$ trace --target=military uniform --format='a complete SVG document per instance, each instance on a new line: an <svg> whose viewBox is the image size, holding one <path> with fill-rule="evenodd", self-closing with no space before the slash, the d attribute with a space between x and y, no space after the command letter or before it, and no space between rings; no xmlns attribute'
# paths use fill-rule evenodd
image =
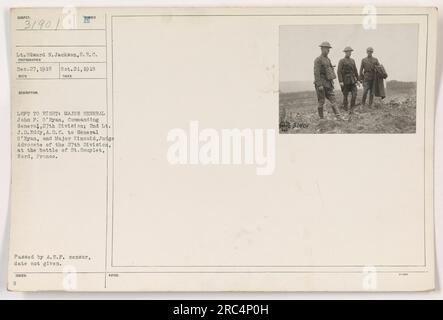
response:
<svg viewBox="0 0 443 320"><path fill-rule="evenodd" d="M365 104L368 93L369 93L369 105L372 105L374 95L373 88L375 73L375 66L379 64L378 59L374 57L367 57L362 60L360 70L360 78L363 82L363 89L362 104Z"/></svg>
<svg viewBox="0 0 443 320"><path fill-rule="evenodd" d="M343 84L342 88L343 98L343 108L348 111L348 96L351 92L351 100L350 111L352 112L354 108L357 95L357 86L356 86L358 79L358 73L354 59L349 57L345 57L339 61L337 72L339 82Z"/></svg>
<svg viewBox="0 0 443 320"><path fill-rule="evenodd" d="M323 118L323 110L325 99L328 99L332 105L332 109L338 118L339 114L336 105L336 100L335 98L333 81L336 77L332 64L330 60L327 56L321 55L315 59L314 64L314 83L318 100L318 111L320 118ZM330 48L330 44L325 42L320 45L320 47L325 46ZM322 87L324 89L319 89Z"/></svg>

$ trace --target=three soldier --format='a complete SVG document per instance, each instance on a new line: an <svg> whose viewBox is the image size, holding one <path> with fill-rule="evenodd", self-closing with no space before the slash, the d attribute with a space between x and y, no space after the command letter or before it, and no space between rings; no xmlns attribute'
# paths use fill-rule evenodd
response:
<svg viewBox="0 0 443 320"><path fill-rule="evenodd" d="M357 94L357 85L360 85L360 81L363 82L363 90L362 105L365 105L369 93L369 105L372 105L374 95L373 88L375 73L375 66L379 64L378 60L372 56L373 48L369 47L367 50L367 57L362 60L360 69L360 73L358 73L355 62L351 57L353 49L347 46L344 50L346 56L340 60L337 70L338 79L343 95L343 108L351 114L354 112ZM333 80L336 78L334 67L328 57L329 52L332 47L329 42L324 42L320 44L321 51L321 55L314 60L314 83L318 101L318 112L320 119L324 119L324 113L323 109L326 98L330 101L332 109L337 119L341 119L336 103ZM351 96L350 108L348 110L348 98L350 92Z"/></svg>

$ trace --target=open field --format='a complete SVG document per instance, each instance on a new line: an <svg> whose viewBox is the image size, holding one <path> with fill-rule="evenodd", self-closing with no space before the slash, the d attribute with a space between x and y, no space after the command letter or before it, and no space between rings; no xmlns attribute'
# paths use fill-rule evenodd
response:
<svg viewBox="0 0 443 320"><path fill-rule="evenodd" d="M416 83L408 82L388 81L386 88L386 92L387 96L382 100L381 98L374 98L374 104L370 107L363 107L360 105L362 94L362 90L358 89L357 102L357 106L353 115L349 117L348 112L341 109L342 103L342 92L336 89L336 100L342 114L342 120L336 120L328 101L326 103L324 107L325 113L325 119L320 120L317 111L317 99L315 91L308 91L288 93L280 93L280 133L415 133L416 127ZM348 99L350 102L350 94Z"/></svg>

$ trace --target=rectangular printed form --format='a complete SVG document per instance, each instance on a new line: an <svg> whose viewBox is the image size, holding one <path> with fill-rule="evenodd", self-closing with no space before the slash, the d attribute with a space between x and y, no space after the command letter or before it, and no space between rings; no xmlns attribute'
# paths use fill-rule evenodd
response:
<svg viewBox="0 0 443 320"><path fill-rule="evenodd" d="M11 10L12 179L11 206L11 239L8 289L15 291L56 290L79 291L414 291L434 289L433 185L434 111L437 9L431 8L66 8L19 8Z"/></svg>

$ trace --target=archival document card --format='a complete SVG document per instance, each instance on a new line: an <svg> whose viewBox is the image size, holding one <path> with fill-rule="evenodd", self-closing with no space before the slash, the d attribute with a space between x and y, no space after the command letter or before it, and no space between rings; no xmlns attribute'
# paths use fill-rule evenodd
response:
<svg viewBox="0 0 443 320"><path fill-rule="evenodd" d="M12 167L9 289L16 291L56 290L77 291L421 291L434 289L433 155L434 151L434 112L437 8L102 8L66 7L62 8L15 8L10 11L11 31Z"/></svg>

